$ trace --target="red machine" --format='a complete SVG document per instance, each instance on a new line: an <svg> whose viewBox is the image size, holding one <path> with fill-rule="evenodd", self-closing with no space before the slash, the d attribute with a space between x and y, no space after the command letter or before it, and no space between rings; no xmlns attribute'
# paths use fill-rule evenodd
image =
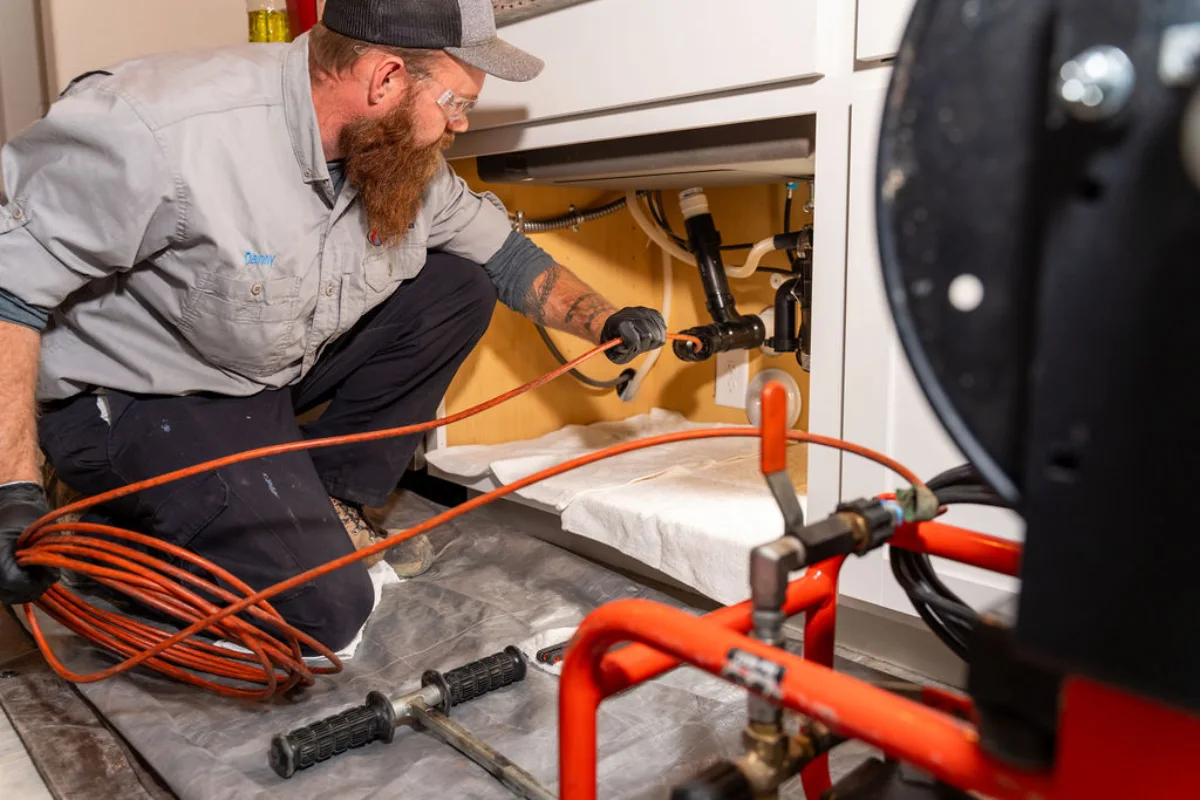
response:
<svg viewBox="0 0 1200 800"><path fill-rule="evenodd" d="M766 798L798 774L809 799L992 797L1037 800L1200 797L1200 580L1200 540L1176 508L1200 483L1200 364L1193 354L1200 334L1194 299L1200 295L1200 169L1200 6L1155 0L1023 0L1019 3L917 0L893 73L878 157L877 220L886 293L905 352L930 404L970 463L891 497L845 503L829 518L806 524L783 470L783 393L770 386L763 399L763 472L784 513L785 536L756 550L751 561L752 601L699 618L640 600L602 606L584 621L566 655L560 710L562 798L596 797L596 708L603 700L686 662L749 690L744 758L715 765L673 793L673 800ZM890 546L893 572L926 624L969 666L966 692L902 696L832 671L838 571L846 556ZM943 557L1022 579L1018 603L1005 608L972 610L939 581L928 556ZM934 522L940 508L957 502L1013 508L1026 522L1025 547ZM826 754L848 738L869 743L885 753L831 787ZM803 659L781 650L783 620L806 614ZM967 302L955 288L966 282L976 289ZM805 566L806 576L788 585L786 576ZM796 730L783 710L803 715Z"/></svg>
<svg viewBox="0 0 1200 800"><path fill-rule="evenodd" d="M745 687L755 696L808 717L799 734L788 736L777 722L751 720L746 729L748 755L736 764L720 763L674 794L675 798L756 798L773 795L783 783L799 773L808 798L884 797L897 779L899 762L915 766L943 785L930 784L930 797L951 797L949 787L987 797L1042 800L1114 797L1200 798L1200 771L1193 757L1200 749L1200 717L1085 678L1070 676L1063 685L1058 714L1057 747L1052 767L1034 770L1020 769L991 754L981 742L978 712L970 696L926 688L919 699L906 698L832 671L838 573L846 555L839 555L811 566L803 577L788 584L781 610L785 616L806 614L802 659L746 634L754 628L755 600L698 618L645 600L619 601L600 608L584 621L569 648L563 671L560 705L560 774L563 800L596 798L596 712L601 701L687 663ZM1023 548L1012 542L931 521L896 525L889 544L908 551L946 558L1017 577ZM847 738L863 741L881 749L895 763L873 762L832 793L826 753ZM763 474L780 474L777 454L784 452L786 396L782 386L771 384L763 394ZM626 641L638 644L610 654L608 649Z"/></svg>

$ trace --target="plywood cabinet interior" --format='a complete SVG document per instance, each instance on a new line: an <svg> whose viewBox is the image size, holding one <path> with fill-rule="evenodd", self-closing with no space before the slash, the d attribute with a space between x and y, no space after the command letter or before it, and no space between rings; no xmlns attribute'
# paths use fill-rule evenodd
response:
<svg viewBox="0 0 1200 800"><path fill-rule="evenodd" d="M448 428L447 444L488 444L539 436L568 424L625 418L658 407L680 411L695 421L746 423L745 411L715 405L713 398L714 362L682 363L670 351L664 352L633 403L622 402L614 392L589 389L568 376L507 404ZM570 229L531 237L544 249L619 306L636 305L660 307L662 294L660 250L648 242L627 211L582 226L577 233ZM541 375L557 366L528 319L498 305L489 331L462 368L447 397L448 412L461 410ZM751 186L707 191L723 239L729 243L755 241L782 230L783 186ZM471 161L458 161L454 168L477 188L493 189L513 212L521 208L531 219L562 214L572 203L581 209L619 196L595 191L540 187L484 186L473 174ZM709 320L697 270L676 261L673 265L673 309L669 326L674 332ZM731 282L740 310L754 314L773 304L774 292L765 273ZM752 374L765 367L779 367L793 374L807 398L809 379L790 354L769 358L756 351L751 364ZM568 358L590 350L590 344L562 333L550 333ZM623 369L601 356L582 369L599 378L615 377ZM796 196L793 222L797 227L812 219L803 210L807 190L802 185ZM663 195L676 232L683 230L677 202L669 192ZM764 265L787 267L784 255L777 252L764 259ZM807 429L807 403L797 428ZM745 251L726 254L734 264Z"/></svg>

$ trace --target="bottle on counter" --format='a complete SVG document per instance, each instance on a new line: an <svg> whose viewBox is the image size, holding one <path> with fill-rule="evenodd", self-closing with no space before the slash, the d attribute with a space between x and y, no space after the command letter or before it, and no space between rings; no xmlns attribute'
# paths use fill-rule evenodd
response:
<svg viewBox="0 0 1200 800"><path fill-rule="evenodd" d="M286 0L247 0L247 8L249 27L249 42L291 42L292 37Z"/></svg>

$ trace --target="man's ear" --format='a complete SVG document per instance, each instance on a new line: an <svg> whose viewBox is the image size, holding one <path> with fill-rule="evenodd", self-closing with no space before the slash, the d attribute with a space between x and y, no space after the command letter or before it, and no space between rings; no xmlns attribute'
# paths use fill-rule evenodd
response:
<svg viewBox="0 0 1200 800"><path fill-rule="evenodd" d="M384 102L389 99L406 93L408 88L407 72L403 62L400 58L393 56L386 56L376 63L372 72L369 84L368 104L373 106Z"/></svg>

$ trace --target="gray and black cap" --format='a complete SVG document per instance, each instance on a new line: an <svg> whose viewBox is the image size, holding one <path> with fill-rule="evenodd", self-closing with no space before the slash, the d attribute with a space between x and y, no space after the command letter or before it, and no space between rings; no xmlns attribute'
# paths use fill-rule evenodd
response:
<svg viewBox="0 0 1200 800"><path fill-rule="evenodd" d="M545 65L542 60L498 38L491 0L328 0L321 20L330 30L351 38L384 46L443 50L466 63L500 79L512 81L530 81L540 73Z"/></svg>

